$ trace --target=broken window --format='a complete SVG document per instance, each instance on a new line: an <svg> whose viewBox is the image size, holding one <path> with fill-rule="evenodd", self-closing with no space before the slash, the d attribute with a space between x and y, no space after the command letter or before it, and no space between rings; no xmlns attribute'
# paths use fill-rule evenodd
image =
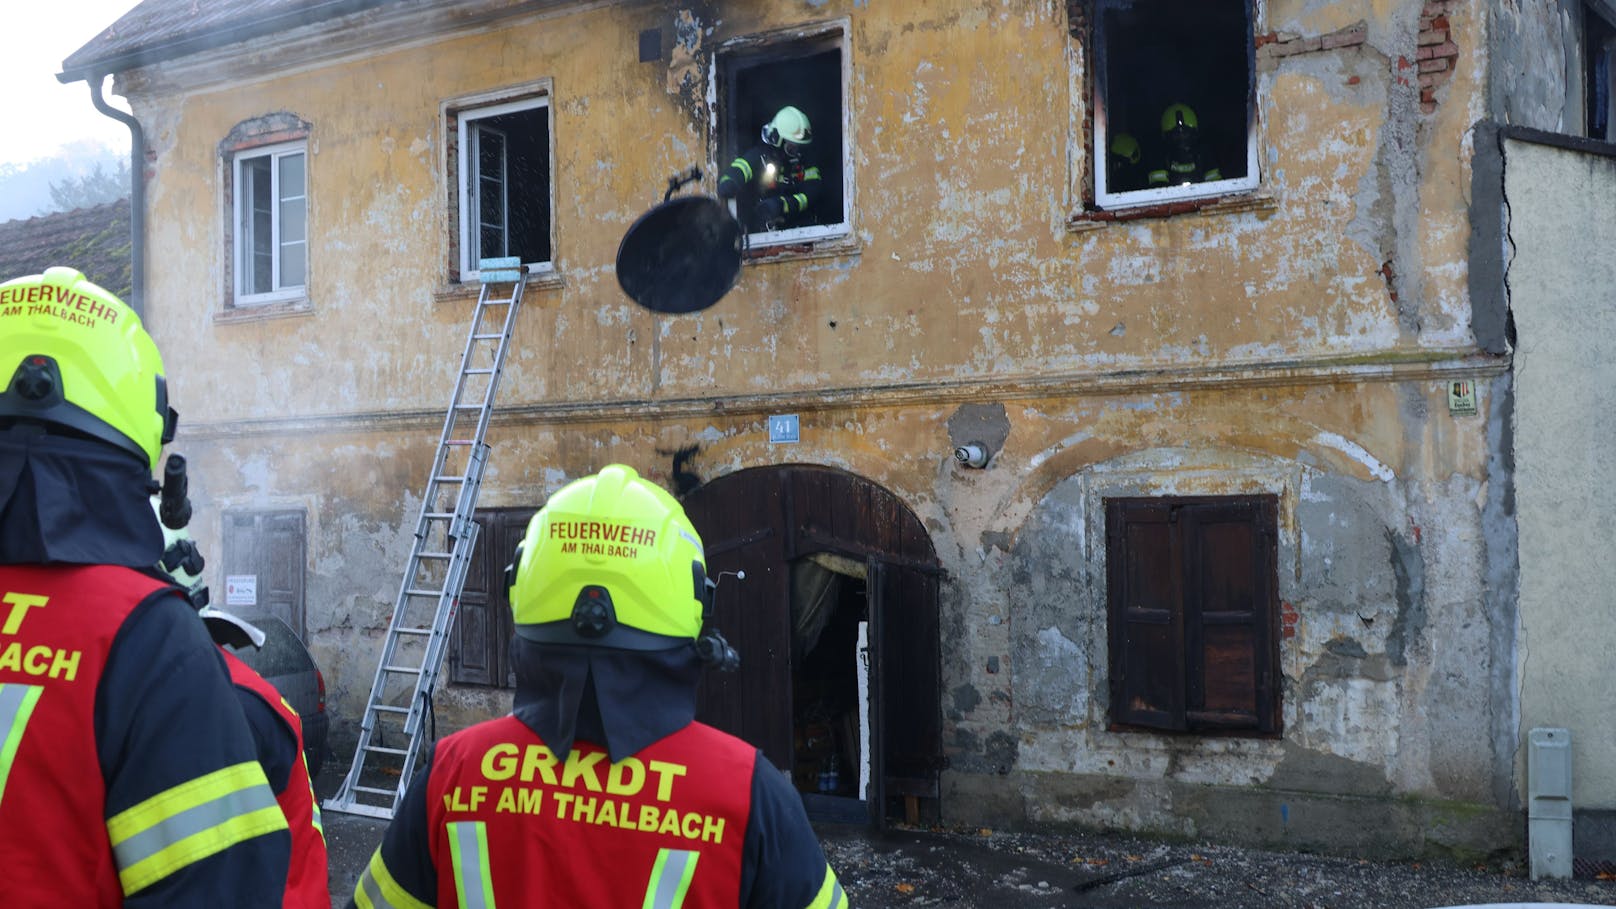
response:
<svg viewBox="0 0 1616 909"><path fill-rule="evenodd" d="M307 280L308 259L307 249L306 142L300 141L242 150L233 159L233 237L235 286L234 299L236 306L274 302L302 296Z"/></svg>
<svg viewBox="0 0 1616 909"><path fill-rule="evenodd" d="M1583 132L1586 136L1604 141L1616 141L1616 69L1616 4L1608 0L1589 0L1583 4L1582 56Z"/></svg>
<svg viewBox="0 0 1616 909"><path fill-rule="evenodd" d="M1257 186L1253 19L1249 0L1092 0L1094 186L1096 203L1102 208L1145 204L1248 190Z"/></svg>
<svg viewBox="0 0 1616 909"><path fill-rule="evenodd" d="M450 173L454 177L457 199L456 263L462 281L476 280L478 263L482 258L516 257L535 270L552 268L552 168L550 109L547 94L532 95L477 107L464 107L448 112L451 137Z"/></svg>
<svg viewBox="0 0 1616 909"><path fill-rule="evenodd" d="M845 234L848 229L848 157L845 144L846 51L844 34L839 28L813 35L739 41L718 53L715 69L717 88L716 120L718 180L728 172L740 188L731 204L755 245L803 242ZM789 137L768 128L774 123L786 124L788 134L799 121L794 114L780 115L785 108L795 108L806 122L808 141L793 149Z"/></svg>
<svg viewBox="0 0 1616 909"><path fill-rule="evenodd" d="M1115 499L1106 501L1110 710L1113 724L1170 731L1275 734L1279 729L1276 569L1276 499L1271 496Z"/></svg>

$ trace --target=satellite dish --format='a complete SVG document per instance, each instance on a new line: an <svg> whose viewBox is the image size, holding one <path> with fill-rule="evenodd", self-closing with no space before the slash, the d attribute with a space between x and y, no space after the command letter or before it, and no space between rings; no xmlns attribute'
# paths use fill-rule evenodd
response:
<svg viewBox="0 0 1616 909"><path fill-rule="evenodd" d="M624 292L639 305L659 313L691 313L709 308L726 294L737 280L741 261L743 229L720 199L705 194L666 199L634 221L623 237L616 258L617 279ZM669 197L679 184L679 178L670 179ZM691 171L699 180L699 171Z"/></svg>

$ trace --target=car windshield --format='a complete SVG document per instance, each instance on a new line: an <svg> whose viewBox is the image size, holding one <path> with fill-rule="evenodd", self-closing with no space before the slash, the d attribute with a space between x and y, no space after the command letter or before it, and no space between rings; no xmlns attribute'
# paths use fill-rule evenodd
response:
<svg viewBox="0 0 1616 909"><path fill-rule="evenodd" d="M311 668L310 659L303 645L285 623L271 616L259 615L242 615L241 617L263 631L265 640L261 648L228 648L262 676L278 676L307 671Z"/></svg>

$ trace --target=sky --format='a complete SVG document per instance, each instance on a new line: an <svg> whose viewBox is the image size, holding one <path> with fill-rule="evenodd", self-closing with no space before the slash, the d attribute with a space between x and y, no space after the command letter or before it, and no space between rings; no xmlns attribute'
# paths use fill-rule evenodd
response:
<svg viewBox="0 0 1616 909"><path fill-rule="evenodd" d="M5 111L8 128L0 131L0 164L22 164L52 155L61 146L88 139L127 152L130 140L128 128L94 109L88 85L83 80L65 85L55 79L65 58L75 52L137 4L138 0L0 0L0 33L9 36L5 53L0 55L0 108ZM113 106L127 110L124 100L112 94L110 79L104 94ZM15 128L19 124L37 124L38 128Z"/></svg>

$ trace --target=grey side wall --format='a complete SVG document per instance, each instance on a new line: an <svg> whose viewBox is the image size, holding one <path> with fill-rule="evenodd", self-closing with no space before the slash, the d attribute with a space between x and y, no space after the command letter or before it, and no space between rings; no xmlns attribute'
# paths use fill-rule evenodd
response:
<svg viewBox="0 0 1616 909"><path fill-rule="evenodd" d="M1616 685L1612 656L1616 651L1616 557L1616 421L1610 413L1610 389L1616 370L1616 146L1534 137L1511 131L1504 138L1504 200L1508 248L1507 289L1516 330L1514 423L1520 563L1520 630L1517 663L1521 688L1520 741L1535 726L1562 726L1573 733L1573 806L1593 817L1616 810L1616 724L1610 720ZM1578 841L1575 851L1583 855L1598 843ZM1524 749L1517 761L1517 774L1525 774Z"/></svg>

